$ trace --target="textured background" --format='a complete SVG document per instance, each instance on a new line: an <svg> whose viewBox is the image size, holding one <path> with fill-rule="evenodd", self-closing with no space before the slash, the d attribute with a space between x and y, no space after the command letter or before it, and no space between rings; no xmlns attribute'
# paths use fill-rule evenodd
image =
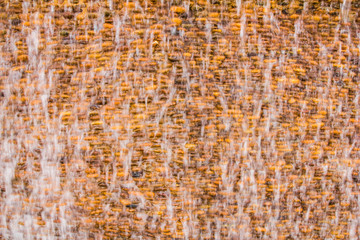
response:
<svg viewBox="0 0 360 240"><path fill-rule="evenodd" d="M355 239L360 233L359 164L359 96L360 4L359 0L263 1L118 1L57 0L33 1L1 0L0 5L0 164L0 235L4 239L281 239Z"/></svg>

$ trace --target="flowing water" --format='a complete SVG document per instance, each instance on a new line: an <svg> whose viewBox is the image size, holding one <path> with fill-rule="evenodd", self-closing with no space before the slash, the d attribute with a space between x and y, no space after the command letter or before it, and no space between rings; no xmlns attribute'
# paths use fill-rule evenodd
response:
<svg viewBox="0 0 360 240"><path fill-rule="evenodd" d="M133 1L125 0L53 0L45 1L5 0L0 2L0 188L0 235L2 239L355 239L359 236L360 174L359 136L360 4L357 0L334 1L292 0L223 1L213 0L158 1L154 0Z"/></svg>

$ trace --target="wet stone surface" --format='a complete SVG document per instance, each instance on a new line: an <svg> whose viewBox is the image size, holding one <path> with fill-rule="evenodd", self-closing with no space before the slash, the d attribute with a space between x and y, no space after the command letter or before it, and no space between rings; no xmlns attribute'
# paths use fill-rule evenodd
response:
<svg viewBox="0 0 360 240"><path fill-rule="evenodd" d="M0 1L0 239L270 239L356 239L359 234L360 156L359 75L360 13L358 0L233 1L179 0L173 1L139 0L64 0L28 1Z"/></svg>

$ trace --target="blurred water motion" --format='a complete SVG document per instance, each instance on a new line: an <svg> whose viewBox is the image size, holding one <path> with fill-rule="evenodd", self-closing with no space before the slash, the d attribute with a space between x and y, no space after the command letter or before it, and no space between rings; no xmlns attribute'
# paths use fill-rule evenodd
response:
<svg viewBox="0 0 360 240"><path fill-rule="evenodd" d="M53 0L45 1L5 0L0 3L0 188L0 235L2 239L356 239L359 234L360 159L359 154L359 100L360 4L357 0L229 1L220 0L124 1Z"/></svg>

